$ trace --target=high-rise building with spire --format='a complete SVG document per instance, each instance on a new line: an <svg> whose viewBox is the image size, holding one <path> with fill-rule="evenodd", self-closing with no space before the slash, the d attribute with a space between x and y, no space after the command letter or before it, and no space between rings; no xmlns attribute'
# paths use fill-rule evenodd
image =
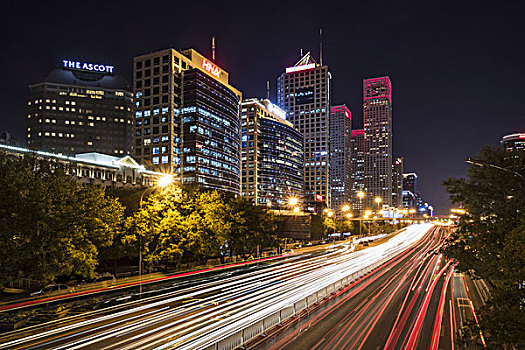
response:
<svg viewBox="0 0 525 350"><path fill-rule="evenodd" d="M383 205L392 206L392 167L393 163L392 138L392 93L391 82L388 76L368 79L364 79L364 99L363 106L364 128L365 156L364 182L366 193L364 200L365 207L373 207L375 198L380 197Z"/></svg>
<svg viewBox="0 0 525 350"><path fill-rule="evenodd" d="M330 179L330 95L331 75L326 65L321 65L315 61L309 51L294 66L286 68L278 79L278 105L287 112L290 121L304 136L304 166L305 200L308 207L314 207L321 202L330 207L331 192Z"/></svg>

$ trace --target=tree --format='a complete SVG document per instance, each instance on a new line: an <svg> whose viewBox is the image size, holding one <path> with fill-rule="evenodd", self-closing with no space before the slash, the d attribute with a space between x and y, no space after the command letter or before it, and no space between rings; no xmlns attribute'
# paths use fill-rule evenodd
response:
<svg viewBox="0 0 525 350"><path fill-rule="evenodd" d="M490 300L480 312L480 323L486 334L489 347L502 348L506 345L525 349L525 214L525 180L515 173L525 175L525 154L521 153L510 153L499 147L483 147L476 158L480 166L472 166L468 172L468 179L459 179L453 178L443 181L453 203L462 205L467 213L460 217L458 229L451 235L445 253L460 262L459 268L466 273L480 277L490 282L493 288Z"/></svg>
<svg viewBox="0 0 525 350"><path fill-rule="evenodd" d="M181 189L171 185L164 189L159 189L143 201L135 213L127 218L125 226L127 231L124 241L132 245L136 245L142 253L143 259L150 272L163 261L166 267L169 262L178 262L182 256L184 248L183 232L185 231L180 205L183 195Z"/></svg>
<svg viewBox="0 0 525 350"><path fill-rule="evenodd" d="M258 248L260 250L276 245L277 235L277 221L274 215L264 207L260 206L255 206L244 198L237 198L232 200L228 203L229 209L229 220L231 223L230 235L228 237L230 248L235 253L244 257L248 255L256 256Z"/></svg>
<svg viewBox="0 0 525 350"><path fill-rule="evenodd" d="M0 205L0 280L7 281L23 278L31 278L52 281L57 275L80 275L86 277L93 277L98 263L98 253L101 248L110 245L119 228L123 213L123 207L115 200L106 196L103 187L83 187L67 174L67 169L60 163L42 160L29 155L18 157L0 153L0 194L2 198Z"/></svg>

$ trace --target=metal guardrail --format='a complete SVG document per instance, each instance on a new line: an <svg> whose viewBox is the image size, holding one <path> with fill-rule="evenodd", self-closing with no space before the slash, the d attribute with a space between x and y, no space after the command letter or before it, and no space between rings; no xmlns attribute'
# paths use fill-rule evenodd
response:
<svg viewBox="0 0 525 350"><path fill-rule="evenodd" d="M213 343L203 348L206 350L232 350L241 347L252 340L278 325L282 325L282 323L333 293L347 286L386 262L398 254L394 253L389 256L382 259L366 267L322 288L316 292L310 295L282 308L278 311L266 316L262 319L254 322L231 334L225 334L214 339Z"/></svg>

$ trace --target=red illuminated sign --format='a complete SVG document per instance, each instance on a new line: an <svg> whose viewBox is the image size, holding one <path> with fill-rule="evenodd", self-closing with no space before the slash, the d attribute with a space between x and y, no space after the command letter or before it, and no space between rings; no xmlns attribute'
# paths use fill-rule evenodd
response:
<svg viewBox="0 0 525 350"><path fill-rule="evenodd" d="M218 78L219 78L221 71L222 70L209 61L207 59L203 58L202 64L202 68Z"/></svg>
<svg viewBox="0 0 525 350"><path fill-rule="evenodd" d="M323 201L323 196L320 194L316 194L316 201L321 202Z"/></svg>

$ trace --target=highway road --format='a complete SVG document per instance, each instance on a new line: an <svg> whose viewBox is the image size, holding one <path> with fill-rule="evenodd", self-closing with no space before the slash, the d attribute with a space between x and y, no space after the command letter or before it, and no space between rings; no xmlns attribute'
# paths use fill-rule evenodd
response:
<svg viewBox="0 0 525 350"><path fill-rule="evenodd" d="M333 345L339 348L372 338L368 328L375 330L381 323L380 316L386 314L389 304L399 300L399 292L410 280L415 289L407 294L406 304L411 306L413 297L416 305L432 304L424 297L428 294L420 289L434 285L430 293L440 289L439 283L449 274L450 264L443 264L440 255L428 254L439 246L444 231L437 229L431 229L432 225L422 224L412 226L383 244L354 252L346 245L328 247L323 253L293 255L284 260L269 264L263 269L254 269L238 275L224 275L219 279L207 277L189 285L156 293L143 299L135 300L98 310L3 334L0 338L0 349L163 349L170 348L189 349L204 348L221 338L233 333L246 326L312 294L329 285L386 257L397 256L371 276L380 275L380 285L375 288L374 297L361 301L356 315L343 322L342 330L354 322L361 328L357 335L343 330L336 344L323 339L321 343L326 349ZM396 332L398 340L391 343L395 345L402 341L408 344L414 340L406 331L411 324L424 330L426 317L420 317L412 311L406 316L400 315ZM363 291L374 283L372 276L359 283ZM406 275L405 265L409 266L411 272ZM356 295L361 295L355 287Z"/></svg>
<svg viewBox="0 0 525 350"><path fill-rule="evenodd" d="M452 287L454 276L454 263L445 260L440 252L443 239L448 232L446 228L434 227L417 243L403 253L377 269L371 274L352 284L324 303L312 308L265 337L252 342L248 348L267 349L427 349L454 349L456 330L455 313L451 318L453 301L457 302L457 296L463 297L464 288Z"/></svg>

